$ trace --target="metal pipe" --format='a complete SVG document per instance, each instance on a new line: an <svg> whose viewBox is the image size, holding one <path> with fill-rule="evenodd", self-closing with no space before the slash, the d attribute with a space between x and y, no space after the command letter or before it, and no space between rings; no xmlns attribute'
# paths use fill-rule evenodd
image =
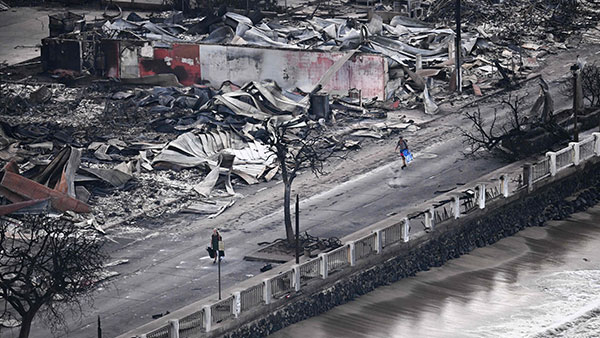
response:
<svg viewBox="0 0 600 338"><path fill-rule="evenodd" d="M296 264L299 264L300 251L299 242L299 228L300 230L299 223L299 197L300 196L296 195L295 218L296 232Z"/></svg>
<svg viewBox="0 0 600 338"><path fill-rule="evenodd" d="M574 142L579 142L578 121L578 69L577 65L575 65L573 75L573 90L574 88L573 97L573 102L574 124L574 130L573 128L574 135L573 140L574 138Z"/></svg>
<svg viewBox="0 0 600 338"><path fill-rule="evenodd" d="M461 54L460 56L462 50L461 45L461 8L460 0L456 0L455 9L456 30L455 51L455 67L457 91L462 94L462 88L461 67Z"/></svg>

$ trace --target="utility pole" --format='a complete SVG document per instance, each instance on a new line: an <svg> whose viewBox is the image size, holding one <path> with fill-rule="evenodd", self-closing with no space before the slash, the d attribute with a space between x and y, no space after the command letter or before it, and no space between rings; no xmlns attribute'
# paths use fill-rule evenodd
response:
<svg viewBox="0 0 600 338"><path fill-rule="evenodd" d="M456 84L456 88L459 93L462 93L461 55L462 50L461 43L461 5L460 0L456 0L455 9L456 32L455 51L455 62Z"/></svg>
<svg viewBox="0 0 600 338"><path fill-rule="evenodd" d="M296 264L299 264L300 251L299 244L299 197L297 194L296 196L295 218L296 232L296 254L295 252L296 260Z"/></svg>
<svg viewBox="0 0 600 338"><path fill-rule="evenodd" d="M571 66L570 70L572 71L573 77L573 111L574 123L573 134L574 132L573 139L575 143L579 141L578 133L579 135L578 126L578 84L579 86L578 76L580 71L579 67L580 66L576 63Z"/></svg>
<svg viewBox="0 0 600 338"><path fill-rule="evenodd" d="M98 314L97 321L97 338L102 338L102 334L101 323L100 317Z"/></svg>
<svg viewBox="0 0 600 338"><path fill-rule="evenodd" d="M218 264L218 292L219 300L221 300L221 251L223 251L224 253L225 247L224 249L224 244L220 235L219 233L219 243L217 252L216 252Z"/></svg>

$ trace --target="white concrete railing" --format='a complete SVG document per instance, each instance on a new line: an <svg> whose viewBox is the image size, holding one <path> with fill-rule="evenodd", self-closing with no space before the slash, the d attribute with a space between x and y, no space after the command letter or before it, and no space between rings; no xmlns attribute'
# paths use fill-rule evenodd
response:
<svg viewBox="0 0 600 338"><path fill-rule="evenodd" d="M320 258L316 258L303 263L298 265L298 269L299 277L300 278L299 283L307 282L312 279L319 278L321 277L320 273L321 269L321 264L322 260Z"/></svg>
<svg viewBox="0 0 600 338"><path fill-rule="evenodd" d="M569 147L563 149L555 153L556 155L556 162L552 165L556 166L554 170L555 171L563 169L569 166L575 165L574 164L574 154L572 144L570 144Z"/></svg>
<svg viewBox="0 0 600 338"><path fill-rule="evenodd" d="M321 268L326 270L326 272L321 274L324 279L333 272L340 270L350 265L349 245L344 245L328 253L321 254L320 256L325 258L321 267Z"/></svg>
<svg viewBox="0 0 600 338"><path fill-rule="evenodd" d="M532 173L531 171L532 178L532 182L535 182L548 176L551 175L551 161L550 159L547 155L544 159L532 165Z"/></svg>
<svg viewBox="0 0 600 338"><path fill-rule="evenodd" d="M292 270L284 272L277 276L270 279L271 287L271 298L277 298L290 292L294 287L294 283L296 271Z"/></svg>
<svg viewBox="0 0 600 338"><path fill-rule="evenodd" d="M402 225L401 223L397 223L382 229L383 238L382 241L383 248L393 244L402 240Z"/></svg>
<svg viewBox="0 0 600 338"><path fill-rule="evenodd" d="M458 204L458 216L466 214L476 209L477 209L477 200L476 191L473 189L467 189L465 192L457 196L459 201Z"/></svg>
<svg viewBox="0 0 600 338"><path fill-rule="evenodd" d="M580 149L579 155L581 160L585 160L591 157L595 156L595 152L596 138L594 137L590 137L580 142L579 150Z"/></svg>
<svg viewBox="0 0 600 338"><path fill-rule="evenodd" d="M380 236L377 235L377 233L372 233L367 235L360 239L355 241L354 244L355 259L358 261L368 257L373 254L377 253L377 243Z"/></svg>
<svg viewBox="0 0 600 338"><path fill-rule="evenodd" d="M524 176L525 168L524 166L521 170L504 174L505 181L507 186L505 192L506 192L505 197L509 196L513 193L523 189L527 187L527 183Z"/></svg>
<svg viewBox="0 0 600 338"><path fill-rule="evenodd" d="M234 294L228 297L213 304L208 308L210 312L210 319L212 319L208 322L212 325L216 324L228 319L235 317L235 313L234 309L235 299Z"/></svg>
<svg viewBox="0 0 600 338"><path fill-rule="evenodd" d="M436 204L433 209L433 223L438 224L454 218L454 213L453 208L452 199L442 201Z"/></svg>
<svg viewBox="0 0 600 338"><path fill-rule="evenodd" d="M167 325L157 329L146 335L141 336L141 338L169 338L173 335L170 334L170 329L169 325Z"/></svg>
<svg viewBox="0 0 600 338"><path fill-rule="evenodd" d="M503 197L503 182L504 182L502 177L498 177L497 179L494 179L489 182L485 185L485 199L486 201L490 201Z"/></svg>
<svg viewBox="0 0 600 338"><path fill-rule="evenodd" d="M240 292L240 311L246 311L257 305L264 303L264 285L265 284L261 283Z"/></svg>
<svg viewBox="0 0 600 338"><path fill-rule="evenodd" d="M205 327L204 322L205 317L203 308L193 313L179 320L178 319L179 331L179 337L182 338L191 337L195 337L200 336L203 332Z"/></svg>
<svg viewBox="0 0 600 338"><path fill-rule="evenodd" d="M430 212L428 210L419 213L410 215L407 217L411 226L420 229L430 230L430 228L428 228L428 222L427 224L426 213Z"/></svg>
<svg viewBox="0 0 600 338"><path fill-rule="evenodd" d="M357 240L351 241L327 253L321 253L318 257L296 265L276 276L264 279L263 282L240 292L236 292L223 300L203 306L201 310L179 320L170 320L168 324L137 338L177 338L192 337L199 332L210 332L214 325L221 322L235 319L240 314L280 299L285 299L285 295L301 291L302 286L315 280L327 279L331 273L353 267L359 260L384 253L387 249L401 243L410 241L411 225L431 231L435 225L456 219L472 211L485 208L486 201L508 197L526 188L530 188L533 183L555 175L565 168L578 165L589 158L600 155L600 133L593 133L592 136L576 143L570 143L569 146L557 152L548 152L544 159L532 165L528 165L516 172L506 173L491 181L479 183L461 194L453 194L447 199L409 217L405 216L400 217L397 223L377 229Z"/></svg>

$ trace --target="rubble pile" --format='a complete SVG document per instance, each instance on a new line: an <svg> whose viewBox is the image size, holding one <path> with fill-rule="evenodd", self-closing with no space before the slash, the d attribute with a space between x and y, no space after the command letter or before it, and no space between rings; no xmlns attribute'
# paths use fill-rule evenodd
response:
<svg viewBox="0 0 600 338"><path fill-rule="evenodd" d="M507 43L534 41L538 43L549 42L563 42L576 31L596 27L600 18L600 5L597 1L589 0L572 1L554 0L533 1L513 0L489 0L483 1L467 0L461 2L461 20L468 27L477 27ZM426 19L429 22L444 22L450 25L454 20L454 13L455 1L449 0L439 0L431 9Z"/></svg>
<svg viewBox="0 0 600 338"><path fill-rule="evenodd" d="M374 6L336 1L332 3L308 2L282 13L263 13L259 11L233 12L224 7L183 12L175 11L156 13L143 17L133 12L126 17L109 17L89 23L59 37L83 41L83 68L89 72L104 71L96 68L103 61L102 56L95 55L97 48L93 46L106 39L137 41L145 45L137 53L147 58L152 58L152 48L168 48L174 44L209 44L333 52L338 51L370 53L386 56L389 68L384 97L378 99L400 101L402 106L423 106L427 113L436 113L438 105L452 98L445 90L454 88L454 0L398 2L391 6L381 3ZM566 48L565 37L582 30L595 27L600 17L600 5L591 0L575 1L549 0L542 1L500 0L472 1L462 1L462 31L463 81L460 85L470 94L482 95L494 88L507 87L534 72L546 54ZM182 62L192 65L193 60L186 57ZM171 56L163 60L169 67Z"/></svg>
<svg viewBox="0 0 600 338"><path fill-rule="evenodd" d="M289 121L309 114L309 104L303 100L305 93L284 91L271 81L262 81L239 86L229 83L216 90L207 86L134 88L117 84L98 83L87 88L68 88L61 84L43 85L4 83L0 87L3 120L0 126L0 161L4 166L0 183L0 214L20 214L66 212L83 226L102 232L118 224L131 223L142 217L155 218L167 213L189 212L215 217L242 197L234 188L275 178L279 169L273 153L261 140L267 120ZM381 137L390 131L404 129L412 124L398 117L386 124L386 115L373 101L363 100L361 108L357 101L349 98L336 98L330 107L339 125L330 131L333 145L336 137L353 133L355 140L347 142L348 147L357 147L362 137ZM379 122L368 127L354 124L366 118ZM373 132L359 134L367 128Z"/></svg>
<svg viewBox="0 0 600 338"><path fill-rule="evenodd" d="M431 82L428 89L426 80L433 77L442 82L448 82L452 65L448 58L448 48L453 42L453 30L439 27L398 14L386 22L375 13L369 21L362 15L360 19L339 17L325 18L314 16L301 20L291 17L264 18L259 14L247 16L231 12L218 12L202 17L187 17L180 12L170 12L166 15L143 18L133 12L125 19L105 20L103 24L86 25L84 30L60 35L64 38L73 38L88 42L100 39L120 39L144 41L154 47L178 43L187 43L239 45L323 51L349 51L348 58L358 51L368 53L381 54L387 57L390 68L389 80L383 100L395 100L402 98L405 105L415 105L427 101L428 113L434 113L438 110L431 97L440 84ZM464 43L467 54L473 49L479 34L475 33L464 33ZM94 62L93 48L84 48L84 67L93 72ZM411 71L418 63L434 69ZM176 104L192 104L180 102Z"/></svg>
<svg viewBox="0 0 600 338"><path fill-rule="evenodd" d="M266 16L259 11L250 11L244 15L229 11L223 6L213 11L193 12L164 12L144 17L132 12L125 19L120 17L87 24L82 30L60 36L94 43L103 39L135 40L148 44L149 51L140 53L150 55L153 47L166 47L179 43L232 45L332 52L337 51L372 53L386 56L388 67L385 94L380 100L395 101L402 107L423 107L427 113L436 114L439 104L455 98L452 93L454 73L454 31L451 27L454 14L454 1L440 0L406 5L396 8L380 4L375 7L357 5L308 3L304 6L291 9L285 14ZM463 75L461 84L468 94L483 95L492 89L509 86L533 73L546 55L565 47L563 36L552 32L558 28L566 34L596 25L598 14L597 5L590 1L575 2L554 0L530 2L518 0L476 2L463 1L462 53ZM94 48L83 48L85 53L93 53ZM84 60L94 60L95 56L85 55ZM94 62L83 63L92 70Z"/></svg>
<svg viewBox="0 0 600 338"><path fill-rule="evenodd" d="M175 12L164 18L153 17L144 19L134 13L130 14L127 19L118 18L112 21L106 21L96 32L104 38L117 39L136 39L161 43L204 43L242 45L287 48L297 48L326 51L359 49L370 52L377 52L377 49L370 46L371 38L381 36L403 41L395 47L402 53L413 55L419 52L418 47L425 44L418 44L424 37L417 37L430 33L443 34L435 41L428 41L432 45L429 52L424 52L424 56L430 57L442 53L442 49L447 47L447 35L454 33L450 30L429 31L435 27L418 20L399 15L390 22L384 23L381 17L376 16L369 21L365 18L359 20L340 17L324 18L315 16L301 20L292 18L277 18L271 19L260 16L249 17L232 12L200 18L186 19L181 13ZM391 42L377 38L372 41L378 45ZM435 48L439 44L441 49Z"/></svg>
<svg viewBox="0 0 600 338"><path fill-rule="evenodd" d="M326 127L326 138L332 148L357 149L363 140L384 138L399 130L417 131L418 127L395 110L420 108L427 114L437 114L441 104L456 99L455 84L453 13L454 1L438 0L396 6L312 2L280 14L247 11L245 15L222 8L201 12L163 12L143 17L133 12L124 19L119 15L85 23L82 15L66 14L54 17L54 21L67 20L70 25L57 25L44 49L57 48L52 56L62 58L63 53L82 52L77 62L84 72L109 71L105 58L114 57L121 68L110 73L118 79L92 81L86 88L44 84L0 83L0 162L4 167L0 181L0 214L53 212L69 212L82 223L99 231L143 216L156 217L164 213L189 212L216 217L243 196L235 191L242 186L277 179L279 168L274 154L264 141L268 121L281 122L310 119ZM565 23L565 34L597 25L598 11L594 1L463 1L463 25L461 53L463 97L480 96L497 88L513 87L519 80L532 76L546 55L567 47L562 36L553 30ZM167 54L162 60L167 70L148 76L141 74L138 56L152 61L155 46L166 50L176 44L251 46L261 49L306 50L338 53L319 80L299 88L283 88L273 80L260 80L238 83L234 77L222 83L190 82L182 86ZM328 80L357 53L376 54L386 72L384 97L364 97L358 88L349 89L347 95L335 96L320 91ZM111 56L97 51L106 40L132 42ZM79 75L68 69L52 69L55 78L75 80ZM196 60L181 56L179 62L192 66ZM320 107L314 97L326 104Z"/></svg>

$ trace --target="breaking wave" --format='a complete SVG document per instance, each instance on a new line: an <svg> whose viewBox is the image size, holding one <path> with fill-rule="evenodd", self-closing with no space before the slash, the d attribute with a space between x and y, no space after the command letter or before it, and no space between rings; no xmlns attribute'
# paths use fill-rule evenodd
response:
<svg viewBox="0 0 600 338"><path fill-rule="evenodd" d="M595 304L596 307L574 317L571 317L564 322L533 336L535 338L566 337L573 338L597 336L600 334L600 304Z"/></svg>
<svg viewBox="0 0 600 338"><path fill-rule="evenodd" d="M600 337L600 270L579 270L558 272L539 278L532 287L545 296L539 298L539 303L518 309L516 313L500 320L494 325L480 327L471 333L481 336L488 337L508 336L519 337L545 338L564 337Z"/></svg>

